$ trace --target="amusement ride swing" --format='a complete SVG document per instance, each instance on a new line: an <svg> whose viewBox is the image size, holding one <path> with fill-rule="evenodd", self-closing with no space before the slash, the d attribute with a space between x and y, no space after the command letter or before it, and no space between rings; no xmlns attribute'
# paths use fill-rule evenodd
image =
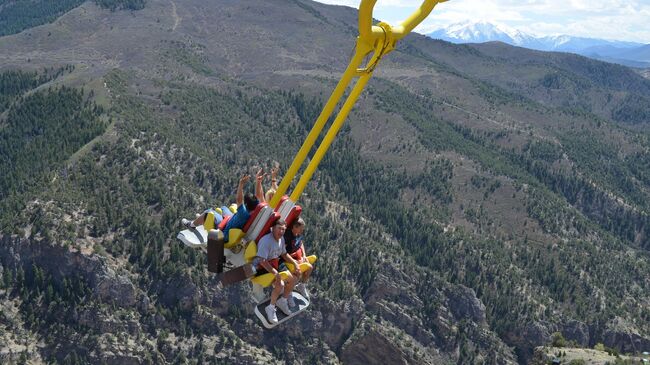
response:
<svg viewBox="0 0 650 365"><path fill-rule="evenodd" d="M257 243L279 217L284 219L288 226L297 219L303 209L296 203L337 134L382 57L394 49L397 42L408 34L427 17L436 5L447 0L424 0L419 8L398 26L393 27L383 21L373 26L372 12L377 0L362 0L359 7L359 32L353 57L290 166L270 202L258 204L243 229L230 228L228 242L224 242L222 231L228 219L223 219L219 225L215 227L214 212L207 213L204 225L182 231L176 236L187 246L198 248L207 246L209 269L211 261L216 269L212 271L220 274L219 278L223 285L229 285L245 280L250 280L253 286L253 295L256 301L255 312L266 328L272 328L305 310L309 305L309 300L297 293L293 293L297 306L289 316L278 312L278 323L270 323L263 313L269 299L265 296L264 289L272 284L275 278L272 272L255 276L255 269L251 263L257 252ZM288 188L345 92L354 77L358 79L292 192L290 196L285 195ZM316 256L307 256L309 263L299 264L302 273L316 262ZM233 269L222 273L224 259ZM283 280L289 276L288 270L279 273ZM360 65L369 56L369 60L365 66ZM290 263L286 263L289 269L293 270ZM235 207L229 209L234 213Z"/></svg>

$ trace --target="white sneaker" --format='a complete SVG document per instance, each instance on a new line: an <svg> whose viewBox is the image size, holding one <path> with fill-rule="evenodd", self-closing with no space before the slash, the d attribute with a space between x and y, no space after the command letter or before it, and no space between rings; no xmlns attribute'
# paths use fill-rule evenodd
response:
<svg viewBox="0 0 650 365"><path fill-rule="evenodd" d="M184 218L181 221L182 225L189 229L193 229L196 228L193 223L194 222L188 219Z"/></svg>
<svg viewBox="0 0 650 365"><path fill-rule="evenodd" d="M295 288L305 299L309 300L309 294L305 283L299 283Z"/></svg>
<svg viewBox="0 0 650 365"><path fill-rule="evenodd" d="M265 307L267 318L271 324L275 324L278 323L278 319L276 313L276 306L269 304L269 305Z"/></svg>
<svg viewBox="0 0 650 365"><path fill-rule="evenodd" d="M294 307L296 307L296 304L292 293L287 300L289 308Z"/></svg>
<svg viewBox="0 0 650 365"><path fill-rule="evenodd" d="M288 316L292 314L292 312L289 308L288 301L286 298L282 297L283 298L278 299L276 303L276 305L284 314Z"/></svg>

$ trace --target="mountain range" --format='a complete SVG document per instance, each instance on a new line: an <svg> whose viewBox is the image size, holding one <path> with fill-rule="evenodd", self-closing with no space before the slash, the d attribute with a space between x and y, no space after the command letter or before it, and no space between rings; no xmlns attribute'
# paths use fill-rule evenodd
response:
<svg viewBox="0 0 650 365"><path fill-rule="evenodd" d="M431 38L444 40L458 44L467 43L480 43L494 41L498 41L517 46L536 50L574 53L593 58L634 67L645 68L650 67L650 45L634 42L616 41L592 38L578 37L566 35L538 36L532 35L502 24L497 24L486 21L473 22L469 21L450 25L427 34Z"/></svg>
<svg viewBox="0 0 650 365"><path fill-rule="evenodd" d="M308 287L313 299L309 310L268 332L255 317L249 283L224 287L206 269L206 252L185 248L176 238L181 220L210 207L232 203L240 176L276 166L285 172L347 64L357 35L357 10L305 0L175 0L67 2L68 8L51 9L48 1L34 0L24 21L8 25L0 42L0 363L124 364L393 363L442 364L547 364L557 354L583 355L575 363L631 362L650 349L650 105L650 76L623 66L568 53L531 50L502 43L455 44L412 33L384 58L301 198L307 252L319 256Z"/></svg>

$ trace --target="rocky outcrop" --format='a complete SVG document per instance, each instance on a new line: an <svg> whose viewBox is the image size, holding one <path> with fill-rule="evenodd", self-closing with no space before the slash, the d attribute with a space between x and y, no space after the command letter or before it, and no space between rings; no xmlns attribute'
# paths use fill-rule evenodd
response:
<svg viewBox="0 0 650 365"><path fill-rule="evenodd" d="M583 347L589 347L590 343L590 335L589 326L582 322L575 320L568 320L562 327L561 332L566 340L575 341L578 346Z"/></svg>
<svg viewBox="0 0 650 365"><path fill-rule="evenodd" d="M606 346L617 350L621 353L638 353L650 349L650 338L642 336L633 324L629 323L623 319L617 317L610 321L603 332L595 332L596 328L578 320L571 319L561 324L555 324L536 322L523 326L508 339L510 344L517 346L519 350L520 361L527 363L544 363L540 351L534 352L536 348L540 349L551 342L552 333L560 332L567 341L574 341L577 348L590 348L597 342L601 342Z"/></svg>
<svg viewBox="0 0 650 365"><path fill-rule="evenodd" d="M356 323L358 323L364 312L363 302L356 298L351 298L350 302L336 302L326 299L320 300L315 309L322 313L322 322L321 326L324 330L321 333L321 339L328 344L331 349L339 349L351 333Z"/></svg>
<svg viewBox="0 0 650 365"><path fill-rule="evenodd" d="M377 332L372 331L352 343L343 350L341 355L341 359L343 363L352 365L357 364L406 364L413 361L409 357L390 341Z"/></svg>
<svg viewBox="0 0 650 365"><path fill-rule="evenodd" d="M105 257L92 253L86 253L79 250L72 250L67 247L48 242L44 240L35 240L22 238L15 236L0 236L0 262L7 268L15 269L21 267L29 276L34 265L43 269L46 274L52 277L55 284L60 285L65 277L81 277L92 290L94 296L101 301L123 307L132 307L136 304L137 294L136 288L127 276L118 274L107 264Z"/></svg>
<svg viewBox="0 0 650 365"><path fill-rule="evenodd" d="M458 359L460 347L459 337L462 331L462 337L471 339L472 346L479 348L487 354L486 363L515 364L515 358L513 352L488 328L485 306L472 289L461 285L453 285L428 277L424 279L415 269L402 271L392 265L387 265L375 278L366 293L366 310L375 314L410 337L409 341L415 341L412 345L427 349L432 359L439 356L450 359ZM375 331L361 334L351 342L347 343L344 352L348 360L361 362L374 360L364 353L355 354L355 351L364 351L364 345L375 342L379 343L383 340L378 338L379 334ZM419 280L427 280L428 290L423 293L417 284ZM400 355L395 361L414 361Z"/></svg>
<svg viewBox="0 0 650 365"><path fill-rule="evenodd" d="M650 339L640 336L639 334L614 331L606 331L603 335L603 343L607 346L616 349L622 353L636 353L640 351L647 351L650 347Z"/></svg>
<svg viewBox="0 0 650 365"><path fill-rule="evenodd" d="M186 275L179 275L166 282L159 282L154 286L155 292L159 293L159 302L168 307L173 307L178 306L181 310L186 311L190 310L197 304L203 301L204 296L201 290L192 282L191 278Z"/></svg>
<svg viewBox="0 0 650 365"><path fill-rule="evenodd" d="M522 363L530 363L534 354L534 348L548 344L551 340L551 335L554 331L554 327L552 328L548 324L540 322L531 322L533 323L523 324L513 332L509 334L506 342L510 345L516 346L518 349L518 360Z"/></svg>
<svg viewBox="0 0 650 365"><path fill-rule="evenodd" d="M404 274L392 268L386 268L386 273L377 275L369 288L365 303L368 310L378 313L383 318L395 324L419 342L426 346L435 341L435 336L423 324L419 317L407 314L403 309L406 308L420 308L423 304L422 300L416 295L414 295L415 290L410 284L405 281Z"/></svg>
<svg viewBox="0 0 650 365"><path fill-rule="evenodd" d="M116 275L112 270L104 267L100 267L101 274L94 273L90 275L94 278L94 284L93 286L95 294L102 302L114 302L119 305L125 307L133 307L136 302L136 291L132 282L125 276Z"/></svg>
<svg viewBox="0 0 650 365"><path fill-rule="evenodd" d="M621 318L615 318L607 324L607 328L603 333L603 344L607 346L618 350L622 353L636 353L650 350L650 338L642 336L635 327L634 325Z"/></svg>
<svg viewBox="0 0 650 365"><path fill-rule="evenodd" d="M445 289L444 293L447 298L448 307L457 320L468 319L479 324L486 324L485 311L485 305L477 298L473 289L459 285L454 286L450 286Z"/></svg>

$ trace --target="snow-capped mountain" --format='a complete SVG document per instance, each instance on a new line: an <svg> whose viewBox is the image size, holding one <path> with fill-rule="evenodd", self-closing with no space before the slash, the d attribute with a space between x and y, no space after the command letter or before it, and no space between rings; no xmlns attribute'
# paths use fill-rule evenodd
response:
<svg viewBox="0 0 650 365"><path fill-rule="evenodd" d="M618 41L614 41L592 38L577 37L566 35L559 35L539 37L532 35L502 24L498 24L485 21L479 22L466 22L453 24L445 28L442 28L428 34L430 38L440 39L454 43L480 43L492 41L499 41L517 46L544 51L556 51L577 53L589 57L628 65L636 67L650 67L650 58L637 56L648 52L634 52L648 46L641 43Z"/></svg>
<svg viewBox="0 0 650 365"><path fill-rule="evenodd" d="M440 29L428 34L429 37L433 38L446 40L455 43L479 43L491 41L501 41L512 45L523 46L531 42L534 42L536 38L513 28L500 24L496 24L484 21L478 22L466 22L453 24L445 28Z"/></svg>

